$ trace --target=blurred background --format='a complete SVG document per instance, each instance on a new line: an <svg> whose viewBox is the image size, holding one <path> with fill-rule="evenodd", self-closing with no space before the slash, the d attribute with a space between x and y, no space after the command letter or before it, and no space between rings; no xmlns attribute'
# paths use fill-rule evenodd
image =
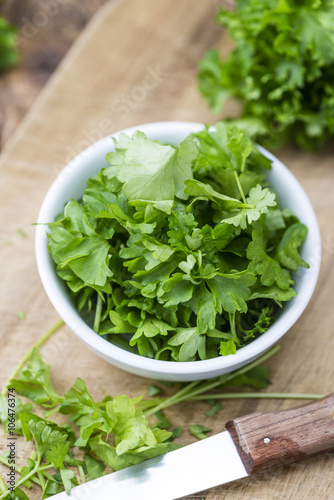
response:
<svg viewBox="0 0 334 500"><path fill-rule="evenodd" d="M9 71L3 71L0 75L0 150L24 116L39 93L82 30L95 13L108 0L0 0L0 15L17 27L19 56L18 64Z"/></svg>

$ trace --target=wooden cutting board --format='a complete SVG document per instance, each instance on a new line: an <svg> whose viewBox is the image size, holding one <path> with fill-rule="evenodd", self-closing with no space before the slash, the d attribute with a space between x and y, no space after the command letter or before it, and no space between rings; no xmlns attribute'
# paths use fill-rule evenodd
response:
<svg viewBox="0 0 334 500"><path fill-rule="evenodd" d="M218 2L196 0L123 0L107 3L95 16L66 57L20 126L7 144L0 158L0 253L1 271L0 275L1 353L0 380L3 385L20 358L58 318L40 283L34 258L34 228L30 225L36 221L39 208L49 186L68 161L92 142L119 129L146 122L169 120L184 120L214 123L217 119L208 110L198 93L196 86L197 62L208 47L217 46L225 53L230 45L223 30L213 22ZM334 262L334 242L332 196L334 181L333 150L320 154L304 154L292 148L277 153L302 183L312 202L318 216L323 239L322 268L317 288L305 313L282 341L282 350L268 363L272 374L271 391L329 393L334 391L334 341L333 328L334 318L332 277ZM232 500L305 499L333 500L333 454L328 454L190 497L209 500L224 499ZM92 394L97 398L125 393L132 397L147 393L148 380L122 372L96 357L64 326L42 349L46 361L52 365L52 379L59 393L69 388L77 376L84 378ZM213 429L214 433L222 431L227 420L254 411L271 411L294 406L294 401L226 401L222 411L213 418L206 417L207 404L199 402L180 405L167 412L174 425L181 425L185 431L180 441L185 444L194 441L187 431L189 424L201 423ZM27 457L28 451L18 443L18 458L23 461ZM32 489L29 494L32 500L40 497ZM229 113L237 112L237 107L230 103ZM18 319L17 312L25 312L25 319ZM1 439L1 454L6 445Z"/></svg>
<svg viewBox="0 0 334 500"><path fill-rule="evenodd" d="M19 28L17 44L20 56L19 64L9 71L0 74L0 151L18 125L58 65L60 61L93 15L108 0L24 0L0 0L0 14L13 24Z"/></svg>

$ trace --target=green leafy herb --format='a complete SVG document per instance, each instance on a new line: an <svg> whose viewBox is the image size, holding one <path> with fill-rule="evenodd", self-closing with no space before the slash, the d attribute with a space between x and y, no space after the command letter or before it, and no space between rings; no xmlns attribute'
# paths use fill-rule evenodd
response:
<svg viewBox="0 0 334 500"><path fill-rule="evenodd" d="M50 226L49 247L60 277L65 280L83 317L104 338L135 353L151 358L184 362L230 355L265 332L273 322L279 306L294 296L292 273L300 266L308 267L298 253L307 235L307 228L285 208L278 208L275 193L266 185L265 174L271 164L243 132L234 126L221 122L213 129L208 128L188 137L178 146L165 146L149 139L141 132L136 132L131 138L122 133L113 151L106 156L111 165L89 180L81 201L68 201L64 210ZM57 399L49 394L48 398L54 405ZM150 396L158 389L150 388Z"/></svg>
<svg viewBox="0 0 334 500"><path fill-rule="evenodd" d="M17 393L26 397L38 404L49 402L53 405L62 401L62 397L56 394L50 381L50 375L49 377L50 367L43 360L37 348L34 348L26 367L21 372L17 378L10 381L10 383Z"/></svg>
<svg viewBox="0 0 334 500"><path fill-rule="evenodd" d="M263 142L275 145L292 141L307 149L318 148L334 135L334 113L332 104L334 95L333 77L334 49L334 33L332 28L334 20L334 7L331 1L267 0L238 0L234 12L225 8L218 9L217 22L228 28L229 34L235 41L235 47L227 58L222 60L217 50L209 50L200 63L199 86L201 92L214 111L219 112L228 98L237 98L243 105L242 118L234 122Z"/></svg>
<svg viewBox="0 0 334 500"><path fill-rule="evenodd" d="M104 474L105 467L106 467L104 463L94 458L89 455L85 455L85 465L88 477L89 480L93 480L103 476Z"/></svg>
<svg viewBox="0 0 334 500"><path fill-rule="evenodd" d="M155 384L150 384L148 388L148 395L151 397L153 397L161 393L161 388Z"/></svg>
<svg viewBox="0 0 334 500"><path fill-rule="evenodd" d="M178 426L172 431L172 435L170 439L173 440L178 438L182 436L183 432L181 427L179 426Z"/></svg>
<svg viewBox="0 0 334 500"><path fill-rule="evenodd" d="M118 470L178 448L172 441L182 435L182 429L177 427L171 432L166 431L172 424L162 412L163 409L182 402L200 399L207 400L212 405L211 416L220 409L219 399L272 397L270 398L300 398L311 399L321 397L318 395L282 394L238 392L233 394L225 389L231 386L250 385L260 388L268 387L269 372L261 363L278 351L277 345L252 363L233 372L207 381L199 381L183 384L169 397L144 400L140 396L132 399L125 395L113 397L107 396L101 401L95 401L82 380L78 378L71 389L62 397L58 396L50 380L50 368L42 359L36 346L31 350L18 365L22 369L17 369L17 379L28 386L27 394L36 403L36 393L30 389L32 373L37 373L37 388L43 391L52 401L51 395L57 395L57 403L47 412L50 416L58 412L76 424L77 433L69 423L64 423L60 426L49 419L43 418L34 414L30 403L23 404L17 397L16 401L15 432L23 432L26 441L34 441L35 449L22 468L15 464L15 470L21 476L17 481L15 493L10 492L0 478L0 499L27 499L26 494L22 487L30 488L33 483L41 488L41 500L63 491L70 492L73 487L88 480L95 479L104 475L106 466ZM2 392L0 403L0 417L3 424L7 424L8 406L5 388ZM196 424L189 429L197 439L204 439L209 429ZM40 345L61 325L58 324L36 343ZM8 467L8 452L0 457L0 462ZM74 454L76 447L80 447L83 460L79 460ZM155 415L155 422L150 423L150 416ZM224 393L217 393L214 389L223 389ZM22 367L28 358L27 368ZM41 410L47 403L41 402Z"/></svg>
<svg viewBox="0 0 334 500"><path fill-rule="evenodd" d="M211 429L206 427L202 425L197 424L195 425L190 425L189 428L189 432L195 437L200 440L207 438L207 435L205 435L209 432L211 432Z"/></svg>
<svg viewBox="0 0 334 500"><path fill-rule="evenodd" d="M221 403L213 399L214 400L209 400L208 402L211 406L211 407L206 413L205 412L206 416L212 417L216 415L222 408L222 407Z"/></svg>
<svg viewBox="0 0 334 500"><path fill-rule="evenodd" d="M159 411L155 413L155 415L157 418L157 426L161 428L162 429L168 429L171 427L171 423L169 419L164 415L162 411Z"/></svg>
<svg viewBox="0 0 334 500"><path fill-rule="evenodd" d="M18 235L22 237L20 238L27 238L27 234L22 228L18 228L17 231Z"/></svg>
<svg viewBox="0 0 334 500"><path fill-rule="evenodd" d="M4 18L0 14L0 73L5 70L17 64L18 60L18 52L16 48L17 34L17 29Z"/></svg>
<svg viewBox="0 0 334 500"><path fill-rule="evenodd" d="M20 398L15 397L15 407L9 410L8 404L8 400L7 395L0 394L0 421L4 427L5 432L8 432L8 425L9 421L15 424L15 434L22 434L22 427L20 421L20 414L26 412L32 412L33 406L29 403L23 403Z"/></svg>

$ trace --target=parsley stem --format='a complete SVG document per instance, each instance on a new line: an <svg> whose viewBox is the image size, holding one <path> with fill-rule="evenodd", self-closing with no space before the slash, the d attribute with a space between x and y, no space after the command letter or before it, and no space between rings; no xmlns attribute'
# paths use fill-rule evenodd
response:
<svg viewBox="0 0 334 500"><path fill-rule="evenodd" d="M237 342L238 344L239 342L239 340L236 332L235 317L235 313L229 313L229 319L231 330L232 340Z"/></svg>
<svg viewBox="0 0 334 500"><path fill-rule="evenodd" d="M244 193L240 182L239 177L236 170L235 172L234 170L234 174L237 185L242 198L244 204L246 204L246 201Z"/></svg>
<svg viewBox="0 0 334 500"><path fill-rule="evenodd" d="M77 467L78 469L81 481L81 485L82 484L86 483L86 479L83 468L81 465L78 465Z"/></svg>
<svg viewBox="0 0 334 500"><path fill-rule="evenodd" d="M189 393L185 399L191 399L196 396L220 386L226 383L237 376L241 375L248 372L248 371L257 366L269 358L274 354L280 349L279 344L270 349L264 354L258 358L254 361L235 371L221 376L217 379L210 380L199 387L193 391L189 396Z"/></svg>
<svg viewBox="0 0 334 500"><path fill-rule="evenodd" d="M0 492L3 493L7 490L7 488L3 480L2 476L0 476Z"/></svg>
<svg viewBox="0 0 334 500"><path fill-rule="evenodd" d="M44 492L46 485L46 483L45 483L43 475L41 471L37 471L39 472L37 474L40 481L41 486Z"/></svg>
<svg viewBox="0 0 334 500"><path fill-rule="evenodd" d="M21 359L14 369L11 375L7 381L1 393L2 395L6 395L7 390L10 380L14 379L30 358L34 348L38 348L46 342L64 323L64 321L60 320L41 337L33 346Z"/></svg>
<svg viewBox="0 0 334 500"><path fill-rule="evenodd" d="M58 412L61 405L62 404L60 404L56 406L50 410L44 413L44 417L47 419L48 418L52 415Z"/></svg>
<svg viewBox="0 0 334 500"><path fill-rule="evenodd" d="M31 476L33 476L37 473L41 472L50 468L52 465L48 463L47 465L41 466L37 466L31 471L26 475L19 480L16 484L16 488L17 488L22 484L26 482L29 479L33 481L34 478ZM5 497L12 492L10 490L6 490L3 494L0 495L0 499L4 498ZM41 485L38 483L37 483L37 484Z"/></svg>
<svg viewBox="0 0 334 500"><path fill-rule="evenodd" d="M21 474L22 468L15 464L8 465L8 459L5 457L1 455L0 456L0 462L8 467L14 467L16 472L17 471L20 475ZM33 478L29 479L40 486L40 482L38 478L32 477ZM6 490L7 492L7 487Z"/></svg>
<svg viewBox="0 0 334 500"><path fill-rule="evenodd" d="M97 300L95 315L93 328L96 333L99 333L100 321L101 321L102 305L102 299L100 295L98 293Z"/></svg>
<svg viewBox="0 0 334 500"><path fill-rule="evenodd" d="M2 477L0 475L0 492L3 493L7 490L7 489L4 482Z"/></svg>
<svg viewBox="0 0 334 500"><path fill-rule="evenodd" d="M168 398L167 398L155 407L154 407L146 412L145 413L146 416L149 416L169 406L171 406L183 400L189 391L190 391L202 382L200 381L195 381L188 384L182 389L175 394Z"/></svg>
<svg viewBox="0 0 334 500"><path fill-rule="evenodd" d="M276 345L252 362L232 372L207 381L194 381L172 396L166 399L158 405L145 413L146 416L150 416L158 411L181 402L197 399L203 399L200 395L209 391L226 383L230 380L249 371L265 361L276 353L280 349L280 345ZM217 396L213 393L205 395L205 399L213 399Z"/></svg>
<svg viewBox="0 0 334 500"><path fill-rule="evenodd" d="M190 399L193 400L220 399L277 399L301 399L310 400L323 398L325 395L321 394L317 394L285 393L265 393L247 392L243 393L242 392L238 393L204 394L201 396L196 396Z"/></svg>

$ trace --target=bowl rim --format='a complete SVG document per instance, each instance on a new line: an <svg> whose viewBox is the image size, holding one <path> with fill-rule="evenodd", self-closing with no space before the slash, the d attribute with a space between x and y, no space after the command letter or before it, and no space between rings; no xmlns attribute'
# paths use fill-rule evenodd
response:
<svg viewBox="0 0 334 500"><path fill-rule="evenodd" d="M303 204L303 210L308 221L308 238L312 238L312 247L317 250L319 256L312 261L312 272L305 272L303 279L304 283L302 288L292 300L293 305L286 314L282 314L265 333L246 346L240 349L233 355L216 357L211 359L185 362L166 361L147 358L127 351L107 341L93 331L84 321L64 293L64 284L56 274L50 252L47 247L47 222L55 216L54 209L64 184L76 177L84 161L98 158L99 152L108 144L112 144L111 138L117 139L122 132L131 135L137 130L141 130L150 137L164 133L168 135L188 135L203 129L204 124L195 122L183 122L167 121L147 123L127 128L114 133L97 141L81 152L68 163L56 178L46 194L38 215L35 238L35 246L37 265L41 280L48 297L58 313L65 322L83 342L106 359L111 359L140 371L150 372L168 376L198 376L210 372L231 371L235 366L239 366L257 357L262 353L266 351L282 337L298 319L306 307L315 288L320 268L321 258L321 242L320 233L316 216L310 201L300 183L287 167L271 153L258 145L259 150L268 158L274 162L275 167L279 172L283 172L289 184L293 185L296 195Z"/></svg>

